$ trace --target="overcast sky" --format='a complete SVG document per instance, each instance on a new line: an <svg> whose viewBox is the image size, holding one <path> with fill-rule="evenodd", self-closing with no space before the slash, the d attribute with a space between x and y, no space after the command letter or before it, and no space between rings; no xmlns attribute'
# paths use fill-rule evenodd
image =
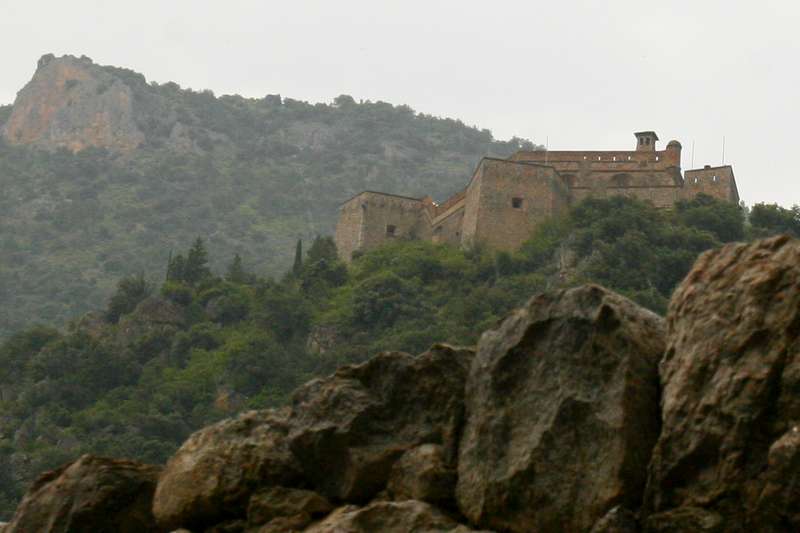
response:
<svg viewBox="0 0 800 533"><path fill-rule="evenodd" d="M800 85L800 1L688 1L439 1L313 0L259 1L140 0L121 2L74 0L68 2L0 0L0 103L9 103L32 75L38 58L45 53L87 55L99 63L131 68L158 82L174 81L185 87L254 96L276 93L299 100L330 102L337 94L408 105L421 112L464 120L468 124L490 129L499 138L522 136L555 149L633 149L633 131L655 129L664 143L675 137L684 145L683 168L690 168L694 143L694 165L721 164L723 135L726 139L725 161L733 164L742 199L750 205L761 201L800 205L800 185L794 159Z"/></svg>

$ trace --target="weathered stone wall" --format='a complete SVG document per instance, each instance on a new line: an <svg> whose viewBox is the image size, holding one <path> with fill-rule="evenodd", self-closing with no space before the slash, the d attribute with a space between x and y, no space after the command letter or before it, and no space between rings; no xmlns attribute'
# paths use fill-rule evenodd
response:
<svg viewBox="0 0 800 533"><path fill-rule="evenodd" d="M340 208L335 237L335 241L339 257L343 260L349 262L352 258L352 254L361 247L361 238L364 228L363 208L365 192L342 204Z"/></svg>
<svg viewBox="0 0 800 533"><path fill-rule="evenodd" d="M457 246L461 245L462 237L463 224L465 209L465 203L463 199L459 203L450 206L448 210L436 218L433 222L431 232L431 240L435 243L445 243Z"/></svg>
<svg viewBox="0 0 800 533"><path fill-rule="evenodd" d="M569 200L569 191L552 167L486 158L481 163L483 168L480 193L478 201L477 228L474 240L500 250L515 250L529 237L535 226L545 220L566 210Z"/></svg>
<svg viewBox="0 0 800 533"><path fill-rule="evenodd" d="M739 198L734 176L733 171L731 166L723 166L715 167L707 166L702 169L687 170L685 174L685 184L681 194L682 199L689 199L693 198L699 194L705 194L724 201L739 203Z"/></svg>
<svg viewBox="0 0 800 533"><path fill-rule="evenodd" d="M519 152L513 156L511 160L534 162L548 165L556 169L561 178L570 189L572 203L577 203L587 197L604 198L614 196L624 196L651 202L657 207L665 208L670 207L680 198L682 181L680 173L680 163L681 145L676 141L671 141L664 151L543 151Z"/></svg>
<svg viewBox="0 0 800 533"><path fill-rule="evenodd" d="M665 150L606 151L520 151L507 160L484 158L477 167L466 189L437 206L430 198L416 199L371 192L363 193L343 206L337 233L337 243L342 257L348 261L355 250L372 248L394 238L413 238L465 246L481 243L500 250L514 250L529 238L536 225L588 197L603 198L623 196L649 202L659 208L671 208L679 200L692 198L701 193L726 201L738 203L739 198L731 166L713 167L687 171L685 180L681 173L681 144L670 140Z"/></svg>
<svg viewBox="0 0 800 533"><path fill-rule="evenodd" d="M373 192L364 192L342 205L340 209L340 219L335 238L340 257L346 261L351 260L353 251L372 249L392 239L430 239L430 225L422 201L418 199Z"/></svg>

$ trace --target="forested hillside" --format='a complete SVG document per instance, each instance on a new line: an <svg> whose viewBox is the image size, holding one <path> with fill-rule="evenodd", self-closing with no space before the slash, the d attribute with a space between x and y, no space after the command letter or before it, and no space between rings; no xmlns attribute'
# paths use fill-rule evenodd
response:
<svg viewBox="0 0 800 533"><path fill-rule="evenodd" d="M329 104L311 104L274 95L256 99L184 90L174 83L152 84L131 70L94 65L89 59L43 57L33 81L19 95L26 105L14 115L13 136L10 127L12 107L0 107L0 131L6 122L10 139L33 139L27 144L0 141L0 302L0 338L31 322L58 324L104 303L119 276L141 272L152 278L163 277L169 252L204 234L214 268L221 269L225 259L237 253L258 273L279 273L290 264L295 240L333 232L338 204L363 189L376 189L400 194L444 198L464 185L478 160L485 155L505 156L530 143L519 139L497 142L489 131L468 127L460 122L415 113L411 108L379 102L358 102L344 94ZM70 147L84 134L79 146L91 142L85 121L99 113L113 121L100 127L111 135L133 135L116 144L140 143L136 149L124 153L90 146L73 154L45 135L56 131L71 135ZM41 100L63 102L60 113L52 113L53 127L36 130L37 121L22 112ZM124 113L106 113L108 105L129 98L132 107Z"/></svg>
<svg viewBox="0 0 800 533"><path fill-rule="evenodd" d="M281 405L296 385L345 363L361 361L383 350L422 351L435 341L474 344L481 331L538 291L593 281L612 288L663 314L674 285L684 277L698 253L726 242L785 232L800 236L800 211L758 204L748 215L738 207L701 197L670 212L659 211L646 204L622 198L586 201L573 208L567 217L543 225L517 254L495 253L481 248L464 250L420 242L396 242L360 256L349 269L339 262L330 237L316 238L285 275L275 280L253 273L253 265L240 257L214 255L201 240L184 243L171 258L167 280L158 284L138 275L119 277L114 294L102 312L90 313L64 331L46 327L30 327L14 335L0 349L0 518L8 516L26 483L40 472L88 451L161 463L194 429L243 409Z"/></svg>

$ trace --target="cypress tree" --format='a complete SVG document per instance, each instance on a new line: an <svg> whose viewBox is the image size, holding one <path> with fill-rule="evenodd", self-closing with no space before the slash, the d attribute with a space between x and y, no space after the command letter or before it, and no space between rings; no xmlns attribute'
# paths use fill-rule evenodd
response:
<svg viewBox="0 0 800 533"><path fill-rule="evenodd" d="M298 278L301 273L303 264L302 255L302 239L298 239L296 247L294 262L292 270L292 275Z"/></svg>

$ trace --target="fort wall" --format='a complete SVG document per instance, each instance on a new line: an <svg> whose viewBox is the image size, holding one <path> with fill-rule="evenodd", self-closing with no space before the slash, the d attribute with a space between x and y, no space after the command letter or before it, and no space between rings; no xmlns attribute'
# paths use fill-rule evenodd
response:
<svg viewBox="0 0 800 533"><path fill-rule="evenodd" d="M705 194L720 200L733 202L738 204L740 200L732 167L727 165L714 167L707 166L702 169L687 170L685 174L685 184L680 197L687 200L691 199L700 194Z"/></svg>
<svg viewBox="0 0 800 533"><path fill-rule="evenodd" d="M671 208L678 201L692 198L702 193L724 201L738 203L739 197L731 166L711 167L686 171L685 179L681 172L681 144L670 140L665 150L655 150L657 135L653 131L637 132L636 151L519 151L507 160L488 158L482 159L465 189L438 206L430 197L418 199L373 192L365 192L342 204L336 240L341 257L349 262L354 251L372 248L390 240L399 238L418 239L464 246L479 242L500 250L514 250L527 240L535 227L548 218L564 213L569 206L589 197L601 198L624 196L648 202L659 208Z"/></svg>
<svg viewBox="0 0 800 533"><path fill-rule="evenodd" d="M530 235L536 225L549 218L565 211L569 203L569 191L552 167L541 165L500 160L484 159L481 163L483 167L480 193L478 201L477 228L474 239L496 249L511 251L517 249Z"/></svg>

